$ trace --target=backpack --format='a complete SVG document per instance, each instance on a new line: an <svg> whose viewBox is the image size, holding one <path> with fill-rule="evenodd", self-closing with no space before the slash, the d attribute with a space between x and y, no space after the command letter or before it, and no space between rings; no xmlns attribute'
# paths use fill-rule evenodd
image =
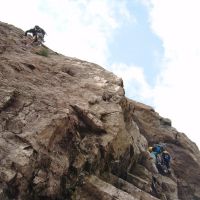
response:
<svg viewBox="0 0 200 200"><path fill-rule="evenodd" d="M38 33L40 33L44 35L47 33L40 27L36 25L35 27L35 31Z"/></svg>
<svg viewBox="0 0 200 200"><path fill-rule="evenodd" d="M162 144L154 144L153 147L153 151L157 152L158 154L163 152L165 149L164 150L164 145Z"/></svg>
<svg viewBox="0 0 200 200"><path fill-rule="evenodd" d="M162 146L158 145L153 147L153 151L159 154L163 152L163 150L164 150Z"/></svg>

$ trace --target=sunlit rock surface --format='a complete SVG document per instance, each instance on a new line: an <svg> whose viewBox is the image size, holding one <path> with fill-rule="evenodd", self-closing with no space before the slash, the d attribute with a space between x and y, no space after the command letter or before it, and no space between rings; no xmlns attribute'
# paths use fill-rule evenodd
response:
<svg viewBox="0 0 200 200"><path fill-rule="evenodd" d="M179 132L173 128L169 119L162 117L151 107L129 99L124 95L123 81L112 73L95 64L74 58L67 57L53 51L44 46L30 46L31 37L24 37L24 31L11 25L0 22L0 199L10 200L45 199L51 200L55 199L63 200L67 199L88 200L107 200L111 199L126 200L154 200L158 199L171 200L200 200L200 152L194 143L187 138L185 134ZM172 175L165 176L154 173L147 152L148 145L160 142L165 143L167 150L172 154Z"/></svg>

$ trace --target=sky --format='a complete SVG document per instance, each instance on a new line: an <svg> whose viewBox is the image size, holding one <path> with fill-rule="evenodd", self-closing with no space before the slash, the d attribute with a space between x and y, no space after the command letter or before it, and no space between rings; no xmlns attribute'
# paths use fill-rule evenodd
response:
<svg viewBox="0 0 200 200"><path fill-rule="evenodd" d="M200 85L200 11L200 0L36 0L32 1L28 0L0 0L0 21L11 24L25 31L37 25L41 26L47 33L45 40L45 45L58 52L66 56L74 57L98 64L122 78L124 82L125 92L127 97L151 106L163 117L171 119L172 125L177 131L185 133L188 137L200 147L200 127L199 123L200 105L200 98L198 94Z"/></svg>

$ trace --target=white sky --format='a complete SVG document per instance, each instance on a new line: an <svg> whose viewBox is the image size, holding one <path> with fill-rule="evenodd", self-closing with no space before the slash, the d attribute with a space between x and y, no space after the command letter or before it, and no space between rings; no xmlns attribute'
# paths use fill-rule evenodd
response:
<svg viewBox="0 0 200 200"><path fill-rule="evenodd" d="M110 43L119 43L124 41L115 41L114 37L117 31L125 31L121 28L124 23L131 22L133 26L139 22L135 16L136 10L130 8L131 0L31 0L0 0L0 21L12 24L24 30L31 28L36 24L44 28L48 35L45 37L46 45L62 54L82 59L96 63L112 71L117 75L123 78L127 96L134 96L139 98L144 103L151 104L161 116L172 119L172 124L178 131L183 132L200 147L200 131L198 114L200 113L200 98L198 94L200 85L200 11L200 0L132 0L134 3L144 3L150 18L146 19L153 33L161 40L164 53L161 61L159 64L159 73L155 74L155 86L149 83L145 74L146 70L145 66L138 66L134 64L127 64L126 59L122 62L118 63L113 60L111 62L112 51L109 47ZM131 35L125 39L131 41L132 39Z"/></svg>
<svg viewBox="0 0 200 200"><path fill-rule="evenodd" d="M165 52L161 66L162 70L157 79L157 83L153 95L155 108L159 111L159 113L171 119L174 127L179 131L186 133L200 148L200 128L199 124L200 102L199 90L200 86L200 25L199 21L200 17L200 0L169 0L165 1L157 0L150 0L152 7L150 10L150 20L153 31L161 38Z"/></svg>

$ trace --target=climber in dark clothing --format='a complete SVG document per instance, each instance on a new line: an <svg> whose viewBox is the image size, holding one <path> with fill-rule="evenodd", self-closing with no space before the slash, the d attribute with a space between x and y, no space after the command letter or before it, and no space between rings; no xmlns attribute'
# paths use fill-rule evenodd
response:
<svg viewBox="0 0 200 200"><path fill-rule="evenodd" d="M25 36L27 36L28 33L31 33L33 37L33 41L30 43L32 44L36 42L40 43L40 44L44 42L44 37L46 33L43 29L36 25L34 28L30 29L25 32Z"/></svg>
<svg viewBox="0 0 200 200"><path fill-rule="evenodd" d="M156 164L156 166L158 170L161 174L169 174L171 173L170 164L171 158L170 154L166 151L161 152L163 153L157 155Z"/></svg>
<svg viewBox="0 0 200 200"><path fill-rule="evenodd" d="M171 158L170 154L166 151L163 151L162 156L163 161L167 168L170 169L170 162Z"/></svg>

